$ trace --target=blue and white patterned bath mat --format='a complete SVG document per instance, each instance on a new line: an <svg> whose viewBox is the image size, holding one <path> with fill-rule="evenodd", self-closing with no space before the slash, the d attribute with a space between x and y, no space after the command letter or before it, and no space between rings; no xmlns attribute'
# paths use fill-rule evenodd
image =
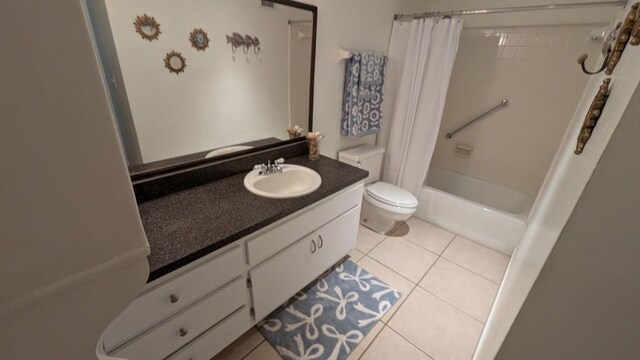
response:
<svg viewBox="0 0 640 360"><path fill-rule="evenodd" d="M313 285L293 297L285 308L280 308L268 316L258 327L262 333L284 359L305 360L341 360L346 358L383 316L387 313L400 297L399 293L388 285L348 259L333 271Z"/></svg>

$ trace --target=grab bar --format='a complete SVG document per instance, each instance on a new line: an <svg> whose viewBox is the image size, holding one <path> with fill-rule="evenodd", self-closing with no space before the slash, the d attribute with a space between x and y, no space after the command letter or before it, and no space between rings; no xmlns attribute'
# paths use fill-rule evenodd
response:
<svg viewBox="0 0 640 360"><path fill-rule="evenodd" d="M493 112L502 107L505 107L509 105L509 100L505 98L500 101L500 103L468 122L451 132L446 134L446 139L451 139L455 134L469 126L475 122L483 118Z"/></svg>

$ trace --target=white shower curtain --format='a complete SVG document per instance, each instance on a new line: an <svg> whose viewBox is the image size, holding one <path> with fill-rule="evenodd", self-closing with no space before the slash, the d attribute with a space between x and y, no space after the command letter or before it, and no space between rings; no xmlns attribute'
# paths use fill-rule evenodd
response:
<svg viewBox="0 0 640 360"><path fill-rule="evenodd" d="M400 76L391 122L385 162L384 181L400 186L417 196L423 186L435 147L445 103L448 88L462 28L462 20L455 18L435 19L415 20L410 23L394 22L389 52L389 59L398 61L401 68L397 72Z"/></svg>

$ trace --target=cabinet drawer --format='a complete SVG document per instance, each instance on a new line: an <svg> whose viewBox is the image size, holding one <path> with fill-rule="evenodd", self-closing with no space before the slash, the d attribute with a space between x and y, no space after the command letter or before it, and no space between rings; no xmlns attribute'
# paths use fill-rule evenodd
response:
<svg viewBox="0 0 640 360"><path fill-rule="evenodd" d="M266 232L247 242L248 258L250 266L254 266L259 264L325 224L329 222L337 216L361 204L364 185L360 183L350 188L327 201L279 226Z"/></svg>
<svg viewBox="0 0 640 360"><path fill-rule="evenodd" d="M144 293L128 306L123 313L110 324L103 335L104 347L108 352L172 315L183 309L187 306L235 278L241 275L244 269L244 259L241 245L237 246L175 278Z"/></svg>
<svg viewBox="0 0 640 360"><path fill-rule="evenodd" d="M163 359L194 339L218 322L246 304L246 279L241 277L219 290L156 327L109 355L134 360L152 360Z"/></svg>
<svg viewBox="0 0 640 360"><path fill-rule="evenodd" d="M309 235L266 262L249 272L252 283L252 293L256 320L261 320L330 267L347 254L355 245L359 223L360 205Z"/></svg>
<svg viewBox="0 0 640 360"><path fill-rule="evenodd" d="M208 330L182 349L165 360L209 360L249 329L252 325L248 307L243 307L218 324Z"/></svg>

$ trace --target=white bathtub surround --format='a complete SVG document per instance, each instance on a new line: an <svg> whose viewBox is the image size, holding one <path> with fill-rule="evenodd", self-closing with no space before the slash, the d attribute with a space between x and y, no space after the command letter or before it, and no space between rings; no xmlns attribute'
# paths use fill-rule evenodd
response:
<svg viewBox="0 0 640 360"><path fill-rule="evenodd" d="M599 85L606 76L604 73L590 77L589 84L578 106L538 197L532 209L529 221L521 242L510 264L482 336L474 360L488 360L494 358L538 276L589 180L605 149L611 145L610 138L630 104L637 103L637 99L632 97L640 81L640 74L637 65L640 60L640 48L628 45L612 77L613 86L612 93L595 130L584 152L577 157L574 153L576 138L587 110Z"/></svg>
<svg viewBox="0 0 640 360"><path fill-rule="evenodd" d="M435 147L454 61L462 28L462 20L457 18L451 19L437 19L415 20L409 23L394 22L389 53L390 58L400 58L404 61L392 118L384 176L384 181L401 187L416 195L420 194Z"/></svg>
<svg viewBox="0 0 640 360"><path fill-rule="evenodd" d="M532 201L526 194L500 187L490 183L431 166L427 180L419 199L420 203L416 216L506 254L510 255L518 244L524 231Z"/></svg>
<svg viewBox="0 0 640 360"><path fill-rule="evenodd" d="M589 35L593 29L601 28L603 24L585 25L513 27L465 28L462 33L458 53L452 74L440 131L431 165L525 193L534 198L537 194L581 95L589 79L576 65L575 58L582 53L587 53L595 68L603 43L591 41ZM496 104L503 98L508 98L510 105L495 112L458 133L451 139L446 139L445 134L455 129ZM472 155L465 157L455 152L458 145L473 147Z"/></svg>

